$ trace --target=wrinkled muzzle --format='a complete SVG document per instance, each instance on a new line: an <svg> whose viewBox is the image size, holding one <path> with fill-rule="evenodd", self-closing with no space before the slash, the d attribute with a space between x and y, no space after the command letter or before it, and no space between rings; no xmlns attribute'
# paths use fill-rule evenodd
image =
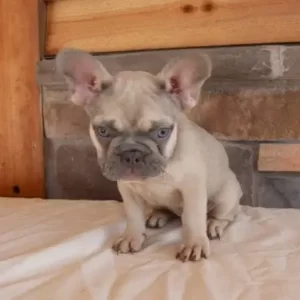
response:
<svg viewBox="0 0 300 300"><path fill-rule="evenodd" d="M111 153L104 162L99 162L102 169L103 175L110 180L114 181L123 180L134 181L139 180L143 180L151 177L155 177L159 175L164 172L166 166L166 162L164 158L158 153L156 153L151 149L147 145L139 143L124 143L115 147Z"/></svg>

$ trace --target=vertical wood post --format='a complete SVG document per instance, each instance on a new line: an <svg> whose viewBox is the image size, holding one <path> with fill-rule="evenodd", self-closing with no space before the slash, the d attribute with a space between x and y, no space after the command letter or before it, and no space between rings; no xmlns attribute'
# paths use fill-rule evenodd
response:
<svg viewBox="0 0 300 300"><path fill-rule="evenodd" d="M40 57L39 28L39 5L38 0L17 1L13 0L0 0L0 196L40 197L44 197L44 174L43 141L41 107L39 90L35 80L36 64Z"/></svg>

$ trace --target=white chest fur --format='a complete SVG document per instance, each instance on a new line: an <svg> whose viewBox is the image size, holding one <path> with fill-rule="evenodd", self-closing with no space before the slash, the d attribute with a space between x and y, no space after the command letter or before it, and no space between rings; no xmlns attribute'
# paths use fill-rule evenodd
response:
<svg viewBox="0 0 300 300"><path fill-rule="evenodd" d="M182 197L180 191L174 187L172 180L165 180L161 178L152 179L142 183L136 183L132 185L134 192L138 195L145 201L148 206L155 208L167 208L177 215L181 215L182 209Z"/></svg>

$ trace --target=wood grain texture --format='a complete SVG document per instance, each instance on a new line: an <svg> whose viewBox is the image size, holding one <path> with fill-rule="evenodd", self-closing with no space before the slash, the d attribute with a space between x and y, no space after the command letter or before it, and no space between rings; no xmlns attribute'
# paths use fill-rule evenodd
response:
<svg viewBox="0 0 300 300"><path fill-rule="evenodd" d="M258 171L286 172L300 172L300 144L261 144L259 150L258 167Z"/></svg>
<svg viewBox="0 0 300 300"><path fill-rule="evenodd" d="M38 0L38 9L39 29L39 58L42 59L44 58L45 51L46 33L47 13L46 8L47 10L46 4L44 0Z"/></svg>
<svg viewBox="0 0 300 300"><path fill-rule="evenodd" d="M44 193L43 138L42 133L39 91L35 81L35 74L36 64L39 59L39 41L38 0L14 1L0 0L0 10L1 14L0 19L0 96L0 196L43 197Z"/></svg>
<svg viewBox="0 0 300 300"><path fill-rule="evenodd" d="M53 55L63 47L74 47L93 52L106 52L131 50L173 48L204 46L229 45L261 43L300 42L300 0L189 0L125 0L63 0L48 2L48 10L47 14L48 24L46 54Z"/></svg>

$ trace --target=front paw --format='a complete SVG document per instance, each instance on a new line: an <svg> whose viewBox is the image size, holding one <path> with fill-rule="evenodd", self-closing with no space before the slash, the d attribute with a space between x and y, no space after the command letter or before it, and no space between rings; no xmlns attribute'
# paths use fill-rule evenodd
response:
<svg viewBox="0 0 300 300"><path fill-rule="evenodd" d="M140 251L144 242L146 237L145 233L138 235L133 235L127 234L119 238L114 244L112 248L118 255L120 253L124 254L129 253L134 253Z"/></svg>
<svg viewBox="0 0 300 300"><path fill-rule="evenodd" d="M176 259L183 261L181 262L192 261L196 261L200 260L201 257L206 258L210 255L210 245L209 240L207 236L206 236L199 238L192 242L182 244L176 256Z"/></svg>

